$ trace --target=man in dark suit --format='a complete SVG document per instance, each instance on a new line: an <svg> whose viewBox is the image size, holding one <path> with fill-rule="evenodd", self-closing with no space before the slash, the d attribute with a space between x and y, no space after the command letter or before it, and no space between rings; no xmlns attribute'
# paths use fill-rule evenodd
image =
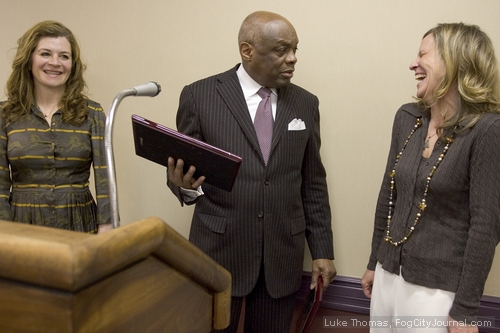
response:
<svg viewBox="0 0 500 333"><path fill-rule="evenodd" d="M176 125L179 131L242 157L242 163L232 191L226 192L208 184L203 184L204 176L194 179L195 165L183 174L183 161L170 158L167 173L168 185L183 203L196 203L189 237L192 242L232 273L233 283L230 327L224 332L236 332L242 305L245 300L245 332L288 333L294 309L296 293L300 288L303 269L304 246L306 238L313 259L311 289L316 287L317 279L321 274L326 288L336 274L333 258L333 246L330 209L325 170L320 158L319 103L317 97L290 82L295 68L298 38L294 28L288 20L278 14L267 12L256 12L249 15L242 24L238 38L242 63L226 72L201 80L185 87L181 93ZM270 153L260 146L254 122L262 98L257 92L263 87L270 88L273 124Z"/></svg>

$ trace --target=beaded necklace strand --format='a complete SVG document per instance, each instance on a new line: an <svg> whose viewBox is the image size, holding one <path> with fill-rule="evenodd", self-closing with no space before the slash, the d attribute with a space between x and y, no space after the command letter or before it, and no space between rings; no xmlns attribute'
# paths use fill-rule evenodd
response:
<svg viewBox="0 0 500 333"><path fill-rule="evenodd" d="M390 234L390 230L392 219L392 215L394 207L393 196L394 194L396 167L411 138L416 130L418 128L423 124L419 117L412 130L409 134L400 152L397 154L394 166L391 172L389 173L390 181L389 210L387 218L387 224L385 242L397 247L406 242L412 234L422 214L427 206L426 199L428 192L430 183L435 172L445 156L454 140L453 135L450 137L446 137L446 144L436 163L432 168L426 179L426 184L421 202L418 205L419 210L416 215L413 225L408 232L400 241L394 242Z"/></svg>

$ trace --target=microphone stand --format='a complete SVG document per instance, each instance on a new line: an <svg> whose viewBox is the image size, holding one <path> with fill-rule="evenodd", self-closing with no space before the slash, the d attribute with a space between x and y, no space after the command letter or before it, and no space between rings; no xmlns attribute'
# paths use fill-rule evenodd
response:
<svg viewBox="0 0 500 333"><path fill-rule="evenodd" d="M155 82L152 81L145 84L134 87L123 91L118 94L113 101L106 121L105 130L105 149L107 165L107 169L111 214L111 219L113 228L117 228L119 225L118 202L117 193L116 176L114 164L114 159L112 143L112 133L115 111L118 107L122 99L128 96L146 96L153 97L157 95L161 92L161 86Z"/></svg>

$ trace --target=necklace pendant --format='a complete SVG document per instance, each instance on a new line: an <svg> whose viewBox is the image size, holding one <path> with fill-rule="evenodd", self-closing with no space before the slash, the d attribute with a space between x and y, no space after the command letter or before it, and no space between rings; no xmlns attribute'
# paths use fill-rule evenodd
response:
<svg viewBox="0 0 500 333"><path fill-rule="evenodd" d="M429 139L427 139L424 143L424 150L430 147L429 143Z"/></svg>

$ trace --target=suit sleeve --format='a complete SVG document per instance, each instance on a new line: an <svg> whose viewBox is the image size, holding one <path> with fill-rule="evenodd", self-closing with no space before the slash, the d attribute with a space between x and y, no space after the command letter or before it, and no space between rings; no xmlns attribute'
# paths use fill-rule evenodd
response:
<svg viewBox="0 0 500 333"><path fill-rule="evenodd" d="M326 179L326 172L321 160L320 153L321 140L320 135L320 126L319 103L318 99L314 96L314 104L313 131L306 148L303 162L302 173L303 180L302 185L302 197L306 221L306 237L313 260L318 259L334 259L333 240L333 236L331 226L331 214Z"/></svg>
<svg viewBox="0 0 500 333"><path fill-rule="evenodd" d="M176 122L177 122L177 130L182 133L193 137L202 140L201 127L196 112L196 107L190 86L185 86L181 92ZM168 171L167 174L167 185L172 192L178 199L181 205L191 205L196 203L199 197L193 200L185 200L180 189L168 179Z"/></svg>

